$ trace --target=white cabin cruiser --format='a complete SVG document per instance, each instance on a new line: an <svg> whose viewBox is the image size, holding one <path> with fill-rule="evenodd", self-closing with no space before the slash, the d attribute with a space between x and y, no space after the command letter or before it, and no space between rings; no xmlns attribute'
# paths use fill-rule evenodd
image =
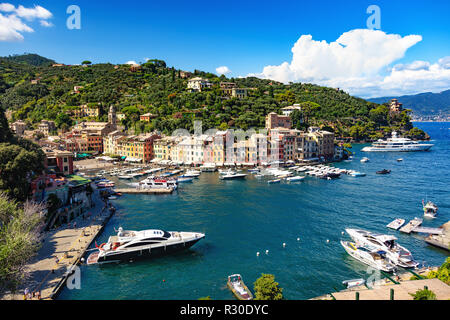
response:
<svg viewBox="0 0 450 320"><path fill-rule="evenodd" d="M395 265L391 264L387 258L386 259L387 252L380 250L375 250L373 251L363 246L359 246L354 243L346 241L341 241L340 243L348 254L354 258L365 264L375 268L382 271L389 272L395 271Z"/></svg>
<svg viewBox="0 0 450 320"><path fill-rule="evenodd" d="M362 151L365 152L401 152L422 151L428 151L434 144L426 144L417 142L407 138L401 138L397 136L397 132L392 132L392 138L388 138L386 141L381 139L371 145L373 146L363 148Z"/></svg>
<svg viewBox="0 0 450 320"><path fill-rule="evenodd" d="M157 189L168 188L172 188L176 190L178 186L178 184L177 180L168 180L163 178L159 178L149 177L139 182L137 186L138 189Z"/></svg>
<svg viewBox="0 0 450 320"><path fill-rule="evenodd" d="M396 242L397 238L393 236L389 235L384 235L378 234L363 230L353 229L345 229L345 230L355 242L359 245L367 247L370 250L381 250L386 251L388 259L394 264L406 268L412 268L417 267L419 263L414 260L409 250L403 247Z"/></svg>
<svg viewBox="0 0 450 320"><path fill-rule="evenodd" d="M437 214L438 209L437 205L430 201L429 201L425 204L424 205L424 201L422 201L424 214L424 217L431 218L435 218Z"/></svg>
<svg viewBox="0 0 450 320"><path fill-rule="evenodd" d="M200 240L204 238L206 234L193 232L169 232L155 229L139 231L128 231L124 230L120 227L116 236L110 236L108 242L96 247L99 250L89 255L87 262L88 265L95 264L99 264L124 261L131 261L165 255L171 253L189 248Z"/></svg>

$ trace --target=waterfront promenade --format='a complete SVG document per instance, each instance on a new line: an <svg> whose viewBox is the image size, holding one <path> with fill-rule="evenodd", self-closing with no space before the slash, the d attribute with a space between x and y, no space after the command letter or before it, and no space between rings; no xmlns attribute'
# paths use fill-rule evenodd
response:
<svg viewBox="0 0 450 320"><path fill-rule="evenodd" d="M27 279L15 294L7 294L0 299L5 300L24 300L24 290L27 289L31 292L40 292L42 299L52 299L69 275L71 269L74 265L78 264L83 255L102 229L113 213L107 208L96 192L94 192L93 199L95 206L86 213L84 219L82 215L69 224L52 231L47 232L43 237L42 245L36 256L32 258L30 262L25 269L28 275Z"/></svg>

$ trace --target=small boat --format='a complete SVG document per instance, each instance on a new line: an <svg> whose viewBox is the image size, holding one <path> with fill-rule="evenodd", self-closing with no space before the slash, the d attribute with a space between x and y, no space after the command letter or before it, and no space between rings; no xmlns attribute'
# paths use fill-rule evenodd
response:
<svg viewBox="0 0 450 320"><path fill-rule="evenodd" d="M337 179L339 178L341 174L339 173L330 172L326 173L324 175L320 176L321 179L325 179L329 180L333 179Z"/></svg>
<svg viewBox="0 0 450 320"><path fill-rule="evenodd" d="M192 182L194 179L194 177L179 177L177 180L178 183Z"/></svg>
<svg viewBox="0 0 450 320"><path fill-rule="evenodd" d="M115 196L110 196L109 195L108 200L115 200L118 198Z"/></svg>
<svg viewBox="0 0 450 320"><path fill-rule="evenodd" d="M251 292L245 284L242 279L241 275L239 274L236 274L228 276L227 286L232 292L238 300L252 300L253 296Z"/></svg>
<svg viewBox="0 0 450 320"><path fill-rule="evenodd" d="M281 181L281 179L275 179L277 180L272 180L268 181L268 184L274 184L282 182Z"/></svg>
<svg viewBox="0 0 450 320"><path fill-rule="evenodd" d="M346 280L341 283L348 289L354 287L360 286L365 284L365 280L361 278L358 279Z"/></svg>
<svg viewBox="0 0 450 320"><path fill-rule="evenodd" d="M397 218L399 219L396 219L387 225L387 229L388 228L392 229L397 230L401 228L405 222L405 220L403 219Z"/></svg>
<svg viewBox="0 0 450 320"><path fill-rule="evenodd" d="M363 177L367 175L364 173L357 172L353 172L349 174L353 177Z"/></svg>
<svg viewBox="0 0 450 320"><path fill-rule="evenodd" d="M396 270L396 266L390 263L386 256L386 252L382 250L378 250L372 251L362 246L358 246L354 243L346 241L339 241L347 253L354 258L363 263L370 266L382 271L388 272L392 272Z"/></svg>
<svg viewBox="0 0 450 320"><path fill-rule="evenodd" d="M241 179L247 178L245 177L248 175L244 174L241 174L233 172L231 172L220 176L220 179L223 180Z"/></svg>
<svg viewBox="0 0 450 320"><path fill-rule="evenodd" d="M384 169L380 171L375 172L377 173L375 174L382 174L380 175L390 174L391 172L391 170Z"/></svg>
<svg viewBox="0 0 450 320"><path fill-rule="evenodd" d="M369 162L371 160L369 158L365 157L360 160L363 164L364 163Z"/></svg>
<svg viewBox="0 0 450 320"><path fill-rule="evenodd" d="M403 160L403 158L399 158L398 160L397 158L397 162L402 162Z"/></svg>
<svg viewBox="0 0 450 320"><path fill-rule="evenodd" d="M118 178L121 179L128 180L133 179L133 176L129 175L119 175Z"/></svg>
<svg viewBox="0 0 450 320"><path fill-rule="evenodd" d="M260 169L256 168L252 169L248 169L248 172L251 173L259 173L260 171Z"/></svg>
<svg viewBox="0 0 450 320"><path fill-rule="evenodd" d="M437 205L430 201L429 201L425 204L424 205L424 201L422 200L424 215L424 217L430 218L434 218L436 217L438 208Z"/></svg>
<svg viewBox="0 0 450 320"><path fill-rule="evenodd" d="M288 177L287 176L286 181L291 182L296 182L301 181L305 179L305 177L297 176L293 176L295 177Z"/></svg>

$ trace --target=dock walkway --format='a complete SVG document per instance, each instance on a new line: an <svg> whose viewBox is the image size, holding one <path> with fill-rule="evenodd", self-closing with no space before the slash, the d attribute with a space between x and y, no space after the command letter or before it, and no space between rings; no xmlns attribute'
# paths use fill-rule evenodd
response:
<svg viewBox="0 0 450 320"><path fill-rule="evenodd" d="M446 300L450 299L450 287L440 280L435 278L436 279L413 280L405 281L398 284L379 286L378 288L370 289L365 288L365 289L350 291L344 291L333 293L332 296L337 300L356 300L356 293L359 293L359 300L390 300L391 296L391 289L394 289L394 300L413 300L412 294L419 290L423 290L425 286L436 294L437 300Z"/></svg>
<svg viewBox="0 0 450 320"><path fill-rule="evenodd" d="M417 227L413 229L412 232L420 233L433 234L438 235L443 234L443 229L441 228L422 227L421 227Z"/></svg>
<svg viewBox="0 0 450 320"><path fill-rule="evenodd" d="M442 234L438 235L431 235L426 238L425 241L430 244L441 248L450 251L450 221L446 223L441 227L443 231Z"/></svg>
<svg viewBox="0 0 450 320"><path fill-rule="evenodd" d="M423 221L420 219L413 219L400 229L400 233L401 232L405 233L410 234L413 230L421 225Z"/></svg>

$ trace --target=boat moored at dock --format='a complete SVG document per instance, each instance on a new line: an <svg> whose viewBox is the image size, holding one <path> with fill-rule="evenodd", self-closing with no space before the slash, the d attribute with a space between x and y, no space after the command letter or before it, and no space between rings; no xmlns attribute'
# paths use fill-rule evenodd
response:
<svg viewBox="0 0 450 320"><path fill-rule="evenodd" d="M386 256L388 254L382 250L376 250L372 251L364 246L359 246L354 243L346 241L340 241L342 246L349 255L361 262L382 271L388 272L392 272L396 270L396 266L389 262Z"/></svg>
<svg viewBox="0 0 450 320"><path fill-rule="evenodd" d="M387 225L387 228L394 229L392 230L397 230L402 227L405 222L405 220L403 219L397 218L399 219L396 219Z"/></svg>
<svg viewBox="0 0 450 320"><path fill-rule="evenodd" d="M150 258L160 256L187 249L205 237L206 234L194 232L170 232L154 229L139 231L127 231L119 228L116 236L110 236L108 242L96 247L98 248L98 251L91 253L87 260L87 265L127 261L133 261L146 258Z"/></svg>
<svg viewBox="0 0 450 320"><path fill-rule="evenodd" d="M418 262L414 261L410 251L400 245L396 242L397 238L393 236L389 235L385 235L373 233L365 230L351 229L344 230L349 234L352 239L359 245L365 246L370 250L381 250L385 251L388 258L393 264L400 266L404 268L413 268L417 266Z"/></svg>

